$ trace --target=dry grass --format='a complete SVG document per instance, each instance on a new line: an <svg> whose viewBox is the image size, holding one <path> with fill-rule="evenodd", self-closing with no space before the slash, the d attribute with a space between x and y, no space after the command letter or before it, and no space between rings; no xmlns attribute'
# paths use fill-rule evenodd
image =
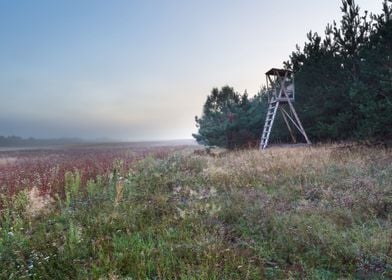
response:
<svg viewBox="0 0 392 280"><path fill-rule="evenodd" d="M327 260L332 271L350 267L358 277L376 277L381 270L386 275L391 275L392 256L391 252L392 220L392 150L357 146L348 148L337 145L328 145L316 147L272 148L262 152L252 150L229 153L221 157L208 157L207 166L203 171L205 177L223 193L227 206L222 211L225 222L248 237L241 240L253 248L259 237L256 232L249 234L249 229L259 229L259 233L264 236L259 242L263 245L267 236L273 237L267 251L280 255L286 255L286 263L296 263L296 270L310 271L304 262L300 266L295 259L305 260L304 256L313 250L319 253L312 256L315 268Z"/></svg>
<svg viewBox="0 0 392 280"><path fill-rule="evenodd" d="M341 278L382 279L392 278L392 150L376 148L329 146L316 147L274 148L262 152L254 150L212 153L196 153L186 150L164 159L147 158L136 163L129 172L111 174L106 178L100 177L87 183L87 189L81 185L77 172L67 174L67 201L59 201L50 212L37 212L36 218L26 217L26 205L35 205L38 210L47 207L34 193L29 194L29 204L21 196L10 203L2 218L0 252L2 276L12 273L17 277L29 276L39 278L102 278L120 279L124 277L135 279L333 279Z"/></svg>
<svg viewBox="0 0 392 280"><path fill-rule="evenodd" d="M0 166L5 166L13 163L17 161L17 158L15 157L2 157L4 158L0 158Z"/></svg>
<svg viewBox="0 0 392 280"><path fill-rule="evenodd" d="M27 198L29 202L26 212L28 215L32 217L44 214L50 212L50 211L53 206L54 200L48 195L41 195L37 187L33 187L33 188L29 190L27 194Z"/></svg>

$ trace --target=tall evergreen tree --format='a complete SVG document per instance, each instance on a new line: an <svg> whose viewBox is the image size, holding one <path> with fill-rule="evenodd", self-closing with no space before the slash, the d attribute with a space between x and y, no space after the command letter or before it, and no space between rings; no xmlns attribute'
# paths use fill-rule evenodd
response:
<svg viewBox="0 0 392 280"><path fill-rule="evenodd" d="M390 134L389 101L391 92L388 83L390 79L390 48L391 38L389 34L392 29L390 25L391 9L390 0L384 0L384 14L379 16L369 16L366 10L362 15L358 5L352 0L343 0L341 10L343 14L340 24L334 22L326 27L324 40L316 33L309 32L308 40L302 50L298 47L292 54L286 65L294 70L296 75L296 81L298 109L310 137L314 140L321 140L364 139L368 137L376 138L383 137ZM384 81L381 86L380 81Z"/></svg>
<svg viewBox="0 0 392 280"><path fill-rule="evenodd" d="M367 11L362 12L354 0L342 0L342 19L327 25L324 37L311 31L307 35L307 41L302 49L298 46L284 66L295 72L296 98L297 111L310 138L314 141L358 139L377 139L386 140L392 138L392 0L383 0L383 13L379 15L369 15ZM203 107L202 118L195 117L200 132L194 136L199 143L234 148L242 147L258 142L267 107L267 97L261 93L252 98L236 93L232 88L226 86L220 90L214 88ZM284 123L278 118L273 130L273 139L287 139L288 135Z"/></svg>
<svg viewBox="0 0 392 280"><path fill-rule="evenodd" d="M193 135L197 142L209 146L217 146L232 149L257 145L258 139L261 132L261 125L265 116L267 101L265 95L259 94L252 98L249 98L246 92L242 95L235 92L233 88L226 86L220 89L214 88L208 97L203 107L203 113L201 117L195 117L196 124L198 128L198 133Z"/></svg>
<svg viewBox="0 0 392 280"><path fill-rule="evenodd" d="M383 14L372 16L375 23L370 35L367 43L360 51L360 79L352 85L352 95L356 99L352 101L356 105L358 120L356 136L363 138L377 138L384 139L392 137L392 15L392 0L383 2Z"/></svg>

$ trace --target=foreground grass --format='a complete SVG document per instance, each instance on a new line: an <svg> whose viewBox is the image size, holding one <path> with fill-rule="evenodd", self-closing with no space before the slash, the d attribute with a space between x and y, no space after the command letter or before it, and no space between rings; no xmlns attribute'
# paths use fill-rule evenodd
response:
<svg viewBox="0 0 392 280"><path fill-rule="evenodd" d="M279 279L296 278L319 279L353 278L364 279L392 279L392 151L382 149L343 149L329 146L316 148L272 149L265 152L253 151L232 152L216 158L178 152L165 159L148 158L139 162L128 172L119 175L120 165L108 178L100 177L81 186L79 173L67 173L64 197L59 195L55 202L46 203L26 192L21 192L11 200L4 197L0 223L0 277L7 279L84 279L88 278L115 279L244 279Z"/></svg>

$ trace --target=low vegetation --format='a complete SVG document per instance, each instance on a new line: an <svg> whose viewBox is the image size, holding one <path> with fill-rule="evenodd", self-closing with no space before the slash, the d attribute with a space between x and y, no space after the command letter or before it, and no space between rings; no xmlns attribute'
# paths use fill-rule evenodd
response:
<svg viewBox="0 0 392 280"><path fill-rule="evenodd" d="M253 150L226 153L214 156L183 150L161 158L148 157L137 161L128 169L124 169L120 160L115 164L112 172L81 183L80 174L74 170L65 174L64 196L38 197L35 190L27 189L10 198L3 196L0 220L0 277L11 279L97 279L219 279L334 279L338 278L385 279L392 277L392 150L373 148L322 146L314 148L276 148L261 152Z"/></svg>
<svg viewBox="0 0 392 280"><path fill-rule="evenodd" d="M21 190L35 187L43 195L47 194L52 195L64 192L65 174L68 171L76 171L80 173L82 183L84 186L89 179L94 179L99 175L103 176L109 174L113 169L113 163L119 159L122 163L122 167L127 171L134 162L152 154L155 158L162 158L166 156L174 150L183 148L184 146L171 147L163 146L149 147L145 145L120 143L116 144L96 144L76 145L57 149L51 148L32 150L13 150L4 152L0 152L0 192L10 197Z"/></svg>

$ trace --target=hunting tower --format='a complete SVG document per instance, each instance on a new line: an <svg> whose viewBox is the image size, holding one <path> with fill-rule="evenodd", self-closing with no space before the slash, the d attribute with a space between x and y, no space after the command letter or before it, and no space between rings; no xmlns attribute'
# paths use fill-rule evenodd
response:
<svg viewBox="0 0 392 280"><path fill-rule="evenodd" d="M302 125L293 105L295 98L295 94L294 75L292 71L273 68L266 73L267 92L269 104L262 134L261 136L260 149L263 150L267 148L270 135L277 112L278 107L287 126L293 141L295 144L297 141L293 129L290 123L303 135L307 144L311 144Z"/></svg>

